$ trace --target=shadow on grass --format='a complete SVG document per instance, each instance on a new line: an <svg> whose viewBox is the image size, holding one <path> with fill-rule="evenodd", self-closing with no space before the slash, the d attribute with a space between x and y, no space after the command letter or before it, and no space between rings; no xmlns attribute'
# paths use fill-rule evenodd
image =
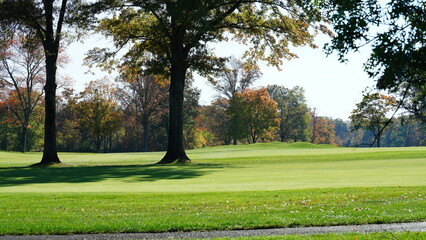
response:
<svg viewBox="0 0 426 240"><path fill-rule="evenodd" d="M25 167L7 168L0 168L0 187L15 186L19 185L43 183L80 183L101 181L107 179L122 179L126 182L151 182L159 180L188 179L203 176L224 167L220 164L195 164L193 165L171 166L141 165L115 166L74 166L58 167L36 168Z"/></svg>

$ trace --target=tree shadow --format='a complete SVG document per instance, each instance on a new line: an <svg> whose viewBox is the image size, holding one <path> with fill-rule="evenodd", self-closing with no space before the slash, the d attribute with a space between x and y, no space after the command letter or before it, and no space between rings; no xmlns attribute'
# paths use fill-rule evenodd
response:
<svg viewBox="0 0 426 240"><path fill-rule="evenodd" d="M67 166L39 168L22 167L8 168L0 168L0 187L4 187L31 184L54 183L78 183L95 182L110 179L121 179L128 182L151 182L161 180L166 180L187 179L199 177L210 173L224 167L222 164L196 164L192 165L172 166L145 165L95 166Z"/></svg>

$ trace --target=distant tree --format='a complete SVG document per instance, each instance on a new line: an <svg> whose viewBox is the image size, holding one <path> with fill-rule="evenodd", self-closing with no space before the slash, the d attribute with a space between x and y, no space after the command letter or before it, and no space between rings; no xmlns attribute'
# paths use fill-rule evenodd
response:
<svg viewBox="0 0 426 240"><path fill-rule="evenodd" d="M404 98L413 103L404 105L420 119L425 119L426 105L426 26L425 21L426 17L425 4L424 0L401 0L391 1L369 0L352 1L328 0L323 2L336 36L327 48L328 52L337 51L342 61L350 50L356 51L366 45L371 46L372 51L364 69L369 73L370 77L377 80L377 88L385 90L389 90L393 93L397 93ZM410 94L406 94L408 90Z"/></svg>
<svg viewBox="0 0 426 240"><path fill-rule="evenodd" d="M232 139L229 135L228 128L229 120L228 109L230 104L228 100L224 98L220 98L212 102L211 105L205 106L202 108L202 112L204 127L210 132L214 135L217 144L222 144L229 145Z"/></svg>
<svg viewBox="0 0 426 240"><path fill-rule="evenodd" d="M224 112L216 111L219 115L222 119L217 121L221 123L220 129L229 129L229 116L224 116L222 113L226 114L226 112L230 106L235 93L240 92L240 93L253 85L254 82L259 79L262 74L259 68L256 64L244 63L240 60L232 56L227 62L225 66L223 71L218 74L218 78L215 80L210 78L210 81L218 94L216 98L216 103L220 103L221 107L225 107ZM225 139L229 138L228 133L223 133L224 142L230 142ZM234 145L237 143L237 139L233 138ZM216 104L217 108L220 106Z"/></svg>
<svg viewBox="0 0 426 240"><path fill-rule="evenodd" d="M298 86L291 89L286 88L282 86L272 85L267 87L268 92L271 97L277 104L280 123L279 133L280 141L284 142L287 141L308 141L309 137L309 133L310 117L309 111L304 94L304 89Z"/></svg>
<svg viewBox="0 0 426 240"><path fill-rule="evenodd" d="M5 88L10 89L8 105L9 111L21 125L21 135L20 139L21 152L27 152L27 141L29 125L34 108L37 106L43 93L43 85L45 74L44 54L42 46L37 41L30 37L20 36L9 40L0 50L0 85L4 85Z"/></svg>
<svg viewBox="0 0 426 240"><path fill-rule="evenodd" d="M184 105L183 120L184 126L183 124L184 130L184 146L191 148L196 148L197 144L199 146L196 140L200 140L200 137L197 137L196 135L200 136L201 132L197 129L199 125L197 122L197 118L199 117L199 102L201 90L192 86L193 79L188 78L189 80L185 86L184 93Z"/></svg>
<svg viewBox="0 0 426 240"><path fill-rule="evenodd" d="M390 111L394 110L397 105L396 99L394 97L388 96L378 93L369 93L363 96L363 100L359 103L356 104L356 109L353 110L351 116L349 117L354 127L354 130L361 129L367 130L371 131L374 135L374 141L372 145L376 142L378 147L380 147L380 143L381 137L385 130L388 126L389 121L387 116Z"/></svg>
<svg viewBox="0 0 426 240"><path fill-rule="evenodd" d="M185 0L146 1L108 1L98 0L93 5L93 9L100 12L113 9L121 11L117 14L111 14L109 18L102 20L99 31L113 38L118 49L131 42L130 50L125 56L124 61L137 65L152 73L165 74L170 77L170 115L168 147L166 155L159 163L185 162L190 161L184 150L183 133L183 106L185 80L188 71L197 71L205 76L222 68L224 59L214 56L208 44L215 41L219 42L231 39L244 44L250 47L245 56L254 60L263 60L274 66L279 66L283 59L290 59L297 56L289 50L290 43L296 46L310 45L314 46L313 41L316 31L326 29L316 24L320 19L319 12L317 6L301 1L263 0L257 1L239 1L205 0L196 2ZM116 50L97 49L91 52L92 59L105 63L109 63L109 57L115 54ZM145 58L149 54L154 58Z"/></svg>
<svg viewBox="0 0 426 240"><path fill-rule="evenodd" d="M333 120L335 127L334 129L335 133L335 143L340 146L346 146L346 147L350 146L351 140L351 133L349 127L349 123L344 121L341 119L338 118Z"/></svg>
<svg viewBox="0 0 426 240"><path fill-rule="evenodd" d="M143 126L143 151L148 153L149 147L149 126L158 121L166 113L167 109L168 87L168 81L155 76L143 76L141 73L128 71L129 72L123 72L121 76L121 82L123 83L123 87L119 90L120 99L126 112L140 124Z"/></svg>
<svg viewBox="0 0 426 240"><path fill-rule="evenodd" d="M120 128L122 121L122 113L119 109L115 99L114 98L114 89L107 83L103 81L92 81L87 86L81 95L81 99L77 105L77 114L79 126L82 132L83 137L87 137L87 139L93 147L96 152L111 151L112 142L112 135Z"/></svg>
<svg viewBox="0 0 426 240"><path fill-rule="evenodd" d="M247 139L249 143L256 143L260 137L266 137L268 133L275 131L279 124L277 113L278 113L276 103L270 97L265 87L257 90L247 89L240 93L238 92L234 94L229 110L230 122L229 127L230 135L237 139Z"/></svg>
<svg viewBox="0 0 426 240"><path fill-rule="evenodd" d="M198 110L198 114L196 118L194 120L194 125L186 131L185 132L185 147L189 149L193 149L200 148L208 146L212 146L214 143L214 135L210 132L206 126L207 125L205 121L204 115L202 113L204 107L199 105Z"/></svg>
<svg viewBox="0 0 426 240"><path fill-rule="evenodd" d="M312 133L310 142L313 143L317 142L318 134L318 127L319 125L318 120L319 118L316 107L310 110L311 120Z"/></svg>
<svg viewBox="0 0 426 240"><path fill-rule="evenodd" d="M219 78L216 80L212 80L213 87L217 92L219 94L219 98L224 98L230 101L233 97L236 92L241 92L246 89L252 86L254 82L260 78L262 74L258 66L248 63L244 63L240 60L232 56L225 66L225 69L218 74Z"/></svg>
<svg viewBox="0 0 426 240"><path fill-rule="evenodd" d="M403 103L404 108L418 120L423 126L426 132L426 82L423 86L413 87L408 87L406 90L406 98L404 102ZM402 95L405 93L401 93Z"/></svg>
<svg viewBox="0 0 426 240"><path fill-rule="evenodd" d="M43 101L39 101L40 93L36 91L31 92L29 96L25 96L25 99L20 98L21 93L28 94L25 89L19 88L18 92L17 90L9 90L7 98L3 101L0 101L0 107L5 108L8 115L6 117L8 123L14 123L11 125L19 125L19 148L14 150L18 150L24 152L28 151L28 147L29 135L34 134L31 132L35 129L33 124L37 121L37 116L40 110L44 110L40 105ZM32 106L27 105L29 102Z"/></svg>
<svg viewBox="0 0 426 240"><path fill-rule="evenodd" d="M397 147L418 146L422 146L426 145L426 132L419 121L411 116L399 116L394 122L392 127L388 131L384 133L383 140L383 145L391 147Z"/></svg>
<svg viewBox="0 0 426 240"><path fill-rule="evenodd" d="M334 145L335 143L335 127L334 122L330 119L326 117L322 117L317 115L317 111L315 108L311 110L311 129L312 127L311 143L318 144L329 144Z"/></svg>
<svg viewBox="0 0 426 240"><path fill-rule="evenodd" d="M61 93L58 103L57 121L58 137L57 135L58 145L58 151L80 151L85 150L81 148L82 142L82 137L79 124L78 117L78 105L79 97L74 93L74 89L70 88L65 88Z"/></svg>
<svg viewBox="0 0 426 240"><path fill-rule="evenodd" d="M317 138L315 143L318 144L328 144L335 145L335 127L334 123L331 119L324 117L320 117L317 121L318 126L316 127L317 131Z"/></svg>

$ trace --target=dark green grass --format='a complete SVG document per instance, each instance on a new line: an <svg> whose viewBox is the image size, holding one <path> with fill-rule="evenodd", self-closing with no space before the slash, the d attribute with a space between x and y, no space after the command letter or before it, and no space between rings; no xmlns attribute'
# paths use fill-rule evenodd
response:
<svg viewBox="0 0 426 240"><path fill-rule="evenodd" d="M124 232L150 232L237 229L335 225L426 221L426 187L390 187L383 188L308 189L288 191L239 192L187 193L169 193L165 194L155 193L77 193L73 194L67 193L32 193L16 194L8 193L0 194L0 235L39 234L105 233Z"/></svg>

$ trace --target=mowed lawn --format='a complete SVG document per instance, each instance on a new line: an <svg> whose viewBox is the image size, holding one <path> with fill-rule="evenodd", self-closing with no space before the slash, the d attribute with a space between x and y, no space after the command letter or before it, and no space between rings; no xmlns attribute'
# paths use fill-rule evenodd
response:
<svg viewBox="0 0 426 240"><path fill-rule="evenodd" d="M160 160L164 153L128 153L98 154L60 153L60 159L67 165L47 168L28 168L24 167L38 162L41 157L38 153L29 153L25 154L0 152L0 192L162 192L201 192L234 191L255 191L297 189L353 187L402 186L426 186L426 148L340 148L302 143L289 144L277 143L215 147L188 151L189 157L199 164L180 166L163 166L149 165Z"/></svg>
<svg viewBox="0 0 426 240"><path fill-rule="evenodd" d="M56 234L122 232L151 232L284 227L426 221L426 148L341 148L303 143L286 144L282 143L261 143L252 145L215 147L188 151L188 155L198 164L165 166L151 165L161 159L164 153L133 153L95 154L63 153L59 155L64 165L42 168L31 168L27 166L39 161L42 155L38 153L16 153L0 152L0 234Z"/></svg>

